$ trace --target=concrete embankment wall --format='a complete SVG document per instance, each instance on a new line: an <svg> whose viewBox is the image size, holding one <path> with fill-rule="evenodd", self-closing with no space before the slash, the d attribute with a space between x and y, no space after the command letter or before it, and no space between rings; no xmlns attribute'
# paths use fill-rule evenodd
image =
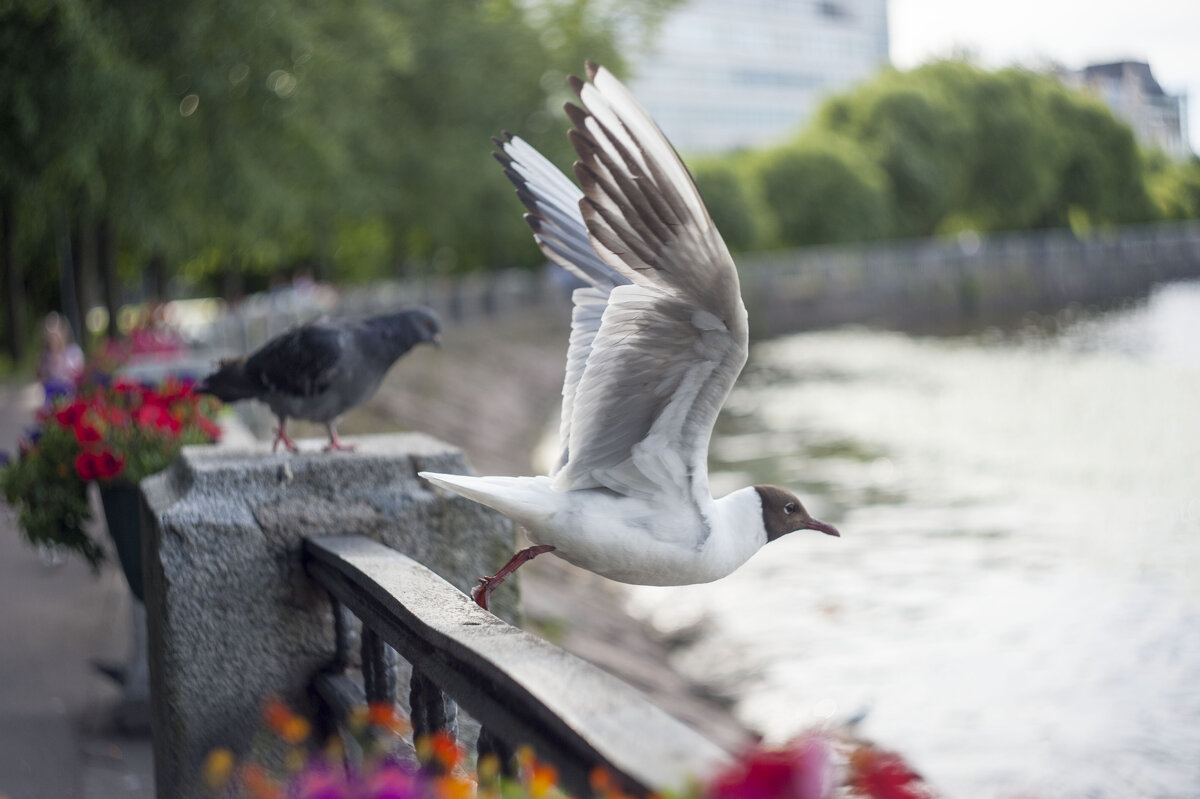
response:
<svg viewBox="0 0 1200 799"><path fill-rule="evenodd" d="M970 232L957 237L814 247L783 251L739 254L736 258L754 337L760 338L848 323L877 324L917 330L1001 323L1032 311L1046 311L1076 305L1103 305L1141 295L1157 282L1200 276L1200 221L1118 228L1081 238L1068 231L1027 231L981 236ZM540 309L567 309L572 281L562 270L548 267L540 271L506 270L462 277L386 282L347 288L321 304L285 295L257 295L217 321L205 334L211 346L230 352L248 352L285 329L323 314L356 317L416 304L430 306L454 323L504 317Z"/></svg>
<svg viewBox="0 0 1200 799"><path fill-rule="evenodd" d="M887 243L870 245L817 247L784 252L744 255L738 258L743 290L754 335L759 338L847 323L885 324L914 329L1001 323L1032 311L1052 310L1073 305L1104 305L1145 293L1156 282L1200 277L1200 223L1125 228L1083 239L1065 231L1039 231Z"/></svg>

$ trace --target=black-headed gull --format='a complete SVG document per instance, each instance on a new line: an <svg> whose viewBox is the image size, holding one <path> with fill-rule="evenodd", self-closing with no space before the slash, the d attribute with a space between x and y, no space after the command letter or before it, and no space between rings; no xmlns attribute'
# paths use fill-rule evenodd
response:
<svg viewBox="0 0 1200 799"><path fill-rule="evenodd" d="M736 267L684 164L650 117L611 72L588 61L589 82L570 80L584 107L565 105L574 128L568 135L580 159L573 167L583 192L525 141L506 134L496 155L529 212L526 217L545 256L588 284L576 290L563 393L560 434L563 449L549 477L468 476L420 472L432 483L497 510L522 525L535 545L518 553L495 575L482 579L471 595L485 609L490 592L527 560L550 550L573 564L620 582L650 585L678 585L707 582L729 575L768 542L802 528L837 536L835 527L812 518L795 495L775 486L757 485L714 500L707 479L708 444L717 415L748 356L748 327Z"/></svg>

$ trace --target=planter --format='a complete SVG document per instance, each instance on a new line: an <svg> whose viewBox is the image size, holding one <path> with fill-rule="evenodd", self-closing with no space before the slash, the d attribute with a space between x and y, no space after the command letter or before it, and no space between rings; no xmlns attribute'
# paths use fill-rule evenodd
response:
<svg viewBox="0 0 1200 799"><path fill-rule="evenodd" d="M128 659L123 665L95 663L98 669L117 681L122 688L122 699L116 710L117 726L126 733L140 735L149 734L149 682L146 620L143 587L142 548L142 512L140 491L134 483L118 481L110 484L101 484L99 490L108 532L115 545L119 562L134 599L130 604L131 616L131 645Z"/></svg>
<svg viewBox="0 0 1200 799"><path fill-rule="evenodd" d="M99 488L101 500L109 534L115 545L122 570L132 593L139 602L144 602L143 584L141 518L142 514L140 491L136 485L128 482L117 482L109 484L101 484Z"/></svg>

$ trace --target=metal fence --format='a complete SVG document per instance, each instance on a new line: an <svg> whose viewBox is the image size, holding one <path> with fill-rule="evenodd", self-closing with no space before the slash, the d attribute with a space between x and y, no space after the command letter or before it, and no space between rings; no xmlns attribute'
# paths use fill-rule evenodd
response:
<svg viewBox="0 0 1200 799"><path fill-rule="evenodd" d="M711 775L730 758L721 748L664 712L625 683L537 637L511 626L475 605L469 598L425 567L394 550L358 535L305 539L306 572L328 593L334 606L336 649L332 663L315 678L314 687L334 718L344 717L356 704L397 701L396 651L412 665L409 698L414 738L439 731L455 732L456 703L481 723L478 754L496 753L502 763L511 763L513 750L524 743L533 746L540 758L555 765L565 788L577 795L588 795L591 770L602 766L628 792L638 795L678 790L691 780ZM347 610L361 621L361 689L351 675L351 623Z"/></svg>
<svg viewBox="0 0 1200 799"><path fill-rule="evenodd" d="M1113 228L1082 237L1066 230L1020 231L981 235L971 232L949 237L823 246L736 255L754 336L765 337L847 323L913 326L1002 322L1030 311L1051 310L1074 304L1102 304L1140 294L1162 280L1200 277L1200 222L1182 222ZM281 293L256 295L219 318L200 335L209 346L229 352L249 352L285 329L323 315L357 317L417 304L431 307L453 322L483 319L539 308L566 308L574 281L561 270L548 267L541 270L505 270L459 277L380 282L323 295Z"/></svg>

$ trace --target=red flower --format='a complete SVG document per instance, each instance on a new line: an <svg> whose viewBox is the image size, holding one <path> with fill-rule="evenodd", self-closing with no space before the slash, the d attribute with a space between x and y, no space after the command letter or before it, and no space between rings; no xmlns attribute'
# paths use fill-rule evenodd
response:
<svg viewBox="0 0 1200 799"><path fill-rule="evenodd" d="M156 428L169 431L172 435L180 433L182 427L180 421L171 415L166 406L155 402L147 402L136 411L135 418L138 425Z"/></svg>
<svg viewBox="0 0 1200 799"><path fill-rule="evenodd" d="M123 471L125 463L124 459L117 456L108 450L100 452L96 457L97 461L97 471L99 479L110 479L117 476Z"/></svg>
<svg viewBox="0 0 1200 799"><path fill-rule="evenodd" d="M76 401L55 414L55 418L63 427L70 428L74 427L79 423L87 408L86 404L81 401Z"/></svg>
<svg viewBox="0 0 1200 799"><path fill-rule="evenodd" d="M202 415L197 415L196 420L198 426L205 435L212 441L220 441L222 435L222 431L220 426L207 417Z"/></svg>
<svg viewBox="0 0 1200 799"><path fill-rule="evenodd" d="M91 481L96 479L97 475L95 467L95 454L83 452L76 456L74 464L77 473L81 480L85 481Z"/></svg>
<svg viewBox="0 0 1200 799"><path fill-rule="evenodd" d="M119 475L124 467L124 459L118 457L106 450L99 453L83 452L77 455L74 463L76 471L81 480L86 481L110 479Z"/></svg>
<svg viewBox="0 0 1200 799"><path fill-rule="evenodd" d="M102 440L102 436L99 430L93 425L85 422L81 420L74 425L74 434L78 443L83 444L96 443Z"/></svg>
<svg viewBox="0 0 1200 799"><path fill-rule="evenodd" d="M855 751L850 757L851 771L849 785L860 794L875 799L928 799L934 795L919 777L899 755L865 746Z"/></svg>
<svg viewBox="0 0 1200 799"><path fill-rule="evenodd" d="M793 742L783 749L754 748L741 758L739 762L718 776L709 787L708 799L828 799L833 796L834 778L830 747L825 739L816 735L808 735Z"/></svg>

